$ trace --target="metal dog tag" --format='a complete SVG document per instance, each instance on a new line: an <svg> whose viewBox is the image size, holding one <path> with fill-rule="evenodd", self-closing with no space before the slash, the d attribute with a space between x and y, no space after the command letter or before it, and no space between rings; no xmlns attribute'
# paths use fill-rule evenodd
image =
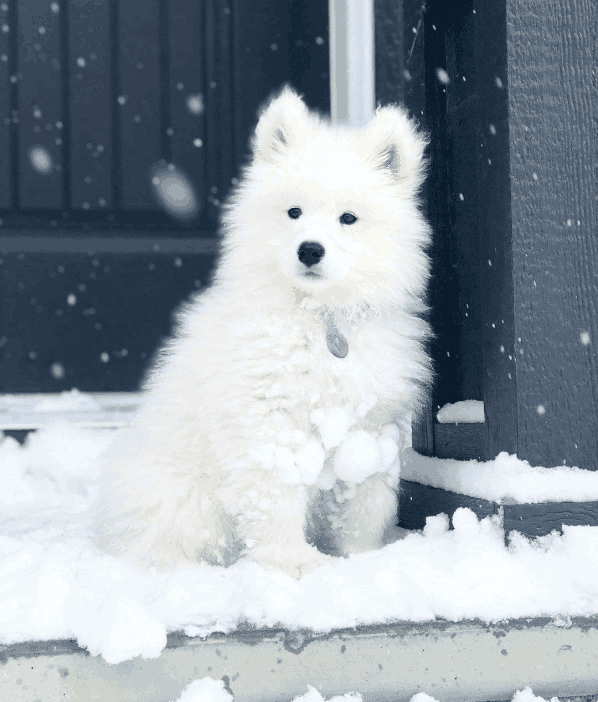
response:
<svg viewBox="0 0 598 702"><path fill-rule="evenodd" d="M326 331L326 342L329 350L336 358L344 358L348 355L349 346L347 340L334 325L330 325Z"/></svg>

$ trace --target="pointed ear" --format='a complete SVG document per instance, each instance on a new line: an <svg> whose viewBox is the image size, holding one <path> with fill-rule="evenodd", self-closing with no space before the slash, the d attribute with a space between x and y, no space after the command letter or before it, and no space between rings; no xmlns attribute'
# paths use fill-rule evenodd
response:
<svg viewBox="0 0 598 702"><path fill-rule="evenodd" d="M279 162L284 153L296 144L300 130L306 125L308 118L308 111L306 106L299 96L287 84L278 96L273 98L269 104L261 112L253 141L254 157L270 162Z"/></svg>
<svg viewBox="0 0 598 702"><path fill-rule="evenodd" d="M376 168L387 172L396 182L416 191L424 180L426 167L424 152L429 139L417 128L416 124L407 114L406 110L397 106L389 106L378 109L374 118L366 130L369 158Z"/></svg>

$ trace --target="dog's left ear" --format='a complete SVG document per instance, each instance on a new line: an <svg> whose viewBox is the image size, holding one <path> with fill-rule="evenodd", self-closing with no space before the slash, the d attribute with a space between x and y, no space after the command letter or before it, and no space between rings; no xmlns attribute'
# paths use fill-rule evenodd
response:
<svg viewBox="0 0 598 702"><path fill-rule="evenodd" d="M397 184L401 184L415 191L420 187L425 177L426 163L423 155L428 142L427 138L417 127L415 122L407 114L406 110L397 106L388 106L377 110L374 118L366 129L366 136L369 158L376 169L385 170L396 180Z"/></svg>
<svg viewBox="0 0 598 702"><path fill-rule="evenodd" d="M279 162L281 158L297 141L299 130L306 124L308 115L307 107L300 97L287 85L282 90L280 94L272 99L265 109L261 112L253 141L253 145L255 157L270 162Z"/></svg>

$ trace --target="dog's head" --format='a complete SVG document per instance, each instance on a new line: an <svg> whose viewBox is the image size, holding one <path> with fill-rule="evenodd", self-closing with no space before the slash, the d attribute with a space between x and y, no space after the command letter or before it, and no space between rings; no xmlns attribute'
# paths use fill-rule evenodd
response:
<svg viewBox="0 0 598 702"><path fill-rule="evenodd" d="M426 141L402 108L396 106L379 108L370 124L362 130L333 125L308 110L301 98L286 86L262 111L253 140L253 158L238 189L225 211L225 276L259 276L265 285L289 286L332 306L365 305L373 307L421 298L428 277L428 262L425 250L429 240L429 230L418 208L418 192L424 177L425 163L423 157Z"/></svg>

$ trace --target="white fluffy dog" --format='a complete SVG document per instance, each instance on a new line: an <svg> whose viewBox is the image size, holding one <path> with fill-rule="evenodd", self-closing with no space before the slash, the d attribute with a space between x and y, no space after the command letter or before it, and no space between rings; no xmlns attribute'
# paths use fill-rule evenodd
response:
<svg viewBox="0 0 598 702"><path fill-rule="evenodd" d="M334 557L380 547L385 530L397 516L399 426L418 410L431 373L424 346L429 327L421 318L429 265L425 251L430 232L418 208L417 194L423 178L425 140L400 107L381 107L368 127L356 130L332 125L308 111L300 97L287 87L262 111L253 142L253 158L223 214L223 251L213 286L180 310L176 334L163 349L147 381L147 398L131 429L123 432L109 454L100 508L100 546L145 566L163 569L197 561L228 566L244 554L264 565L300 577Z"/></svg>

